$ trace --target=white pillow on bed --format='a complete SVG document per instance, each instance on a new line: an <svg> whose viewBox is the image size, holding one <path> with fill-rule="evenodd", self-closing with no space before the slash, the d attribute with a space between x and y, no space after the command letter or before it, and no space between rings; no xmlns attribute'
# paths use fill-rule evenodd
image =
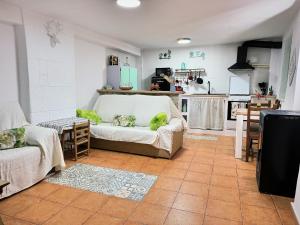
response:
<svg viewBox="0 0 300 225"><path fill-rule="evenodd" d="M18 102L1 102L0 105L0 131L15 128L23 127L23 126L28 124L28 122L27 122L23 112Z"/></svg>

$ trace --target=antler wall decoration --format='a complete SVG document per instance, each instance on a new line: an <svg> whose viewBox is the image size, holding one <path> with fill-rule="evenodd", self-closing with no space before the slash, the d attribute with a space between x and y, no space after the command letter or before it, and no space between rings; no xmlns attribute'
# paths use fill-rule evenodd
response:
<svg viewBox="0 0 300 225"><path fill-rule="evenodd" d="M51 20L47 22L46 21L45 28L50 39L50 46L54 48L54 46L55 48L57 43L60 43L60 41L57 36L63 29L63 28L62 24L58 21L54 20Z"/></svg>

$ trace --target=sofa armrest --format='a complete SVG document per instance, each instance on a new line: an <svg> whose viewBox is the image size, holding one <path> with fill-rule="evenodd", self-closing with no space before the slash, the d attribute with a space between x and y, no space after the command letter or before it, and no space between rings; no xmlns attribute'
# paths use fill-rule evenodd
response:
<svg viewBox="0 0 300 225"><path fill-rule="evenodd" d="M52 167L56 167L58 169L65 167L65 164L62 150L60 140L58 134L56 130L50 128L46 128L33 125L28 125L25 129L25 140L28 145L37 146L39 147L42 153L43 159L44 160L48 160Z"/></svg>
<svg viewBox="0 0 300 225"><path fill-rule="evenodd" d="M185 128L183 123L181 119L177 118L172 118L169 123L168 125L160 127L158 130L158 132L165 130L165 131L174 132L179 132L183 130L185 129L183 128Z"/></svg>
<svg viewBox="0 0 300 225"><path fill-rule="evenodd" d="M177 118L172 118L169 123L168 125L160 127L157 131L159 138L159 147L170 152L170 155L173 155L174 151L176 151L181 147L183 138L184 124L183 124L181 119Z"/></svg>

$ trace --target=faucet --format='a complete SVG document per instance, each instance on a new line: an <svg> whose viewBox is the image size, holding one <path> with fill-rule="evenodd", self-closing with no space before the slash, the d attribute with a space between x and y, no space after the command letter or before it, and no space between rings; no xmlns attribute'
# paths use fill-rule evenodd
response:
<svg viewBox="0 0 300 225"><path fill-rule="evenodd" d="M208 93L210 96L211 92L211 83L212 82L208 81Z"/></svg>

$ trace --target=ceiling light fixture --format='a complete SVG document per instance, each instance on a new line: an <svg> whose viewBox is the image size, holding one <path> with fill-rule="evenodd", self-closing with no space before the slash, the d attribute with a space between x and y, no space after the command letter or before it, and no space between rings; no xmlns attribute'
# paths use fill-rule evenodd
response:
<svg viewBox="0 0 300 225"><path fill-rule="evenodd" d="M116 1L119 6L126 8L135 8L140 6L141 2L140 0L118 0Z"/></svg>
<svg viewBox="0 0 300 225"><path fill-rule="evenodd" d="M177 41L178 44L187 44L191 43L191 38L178 38Z"/></svg>

